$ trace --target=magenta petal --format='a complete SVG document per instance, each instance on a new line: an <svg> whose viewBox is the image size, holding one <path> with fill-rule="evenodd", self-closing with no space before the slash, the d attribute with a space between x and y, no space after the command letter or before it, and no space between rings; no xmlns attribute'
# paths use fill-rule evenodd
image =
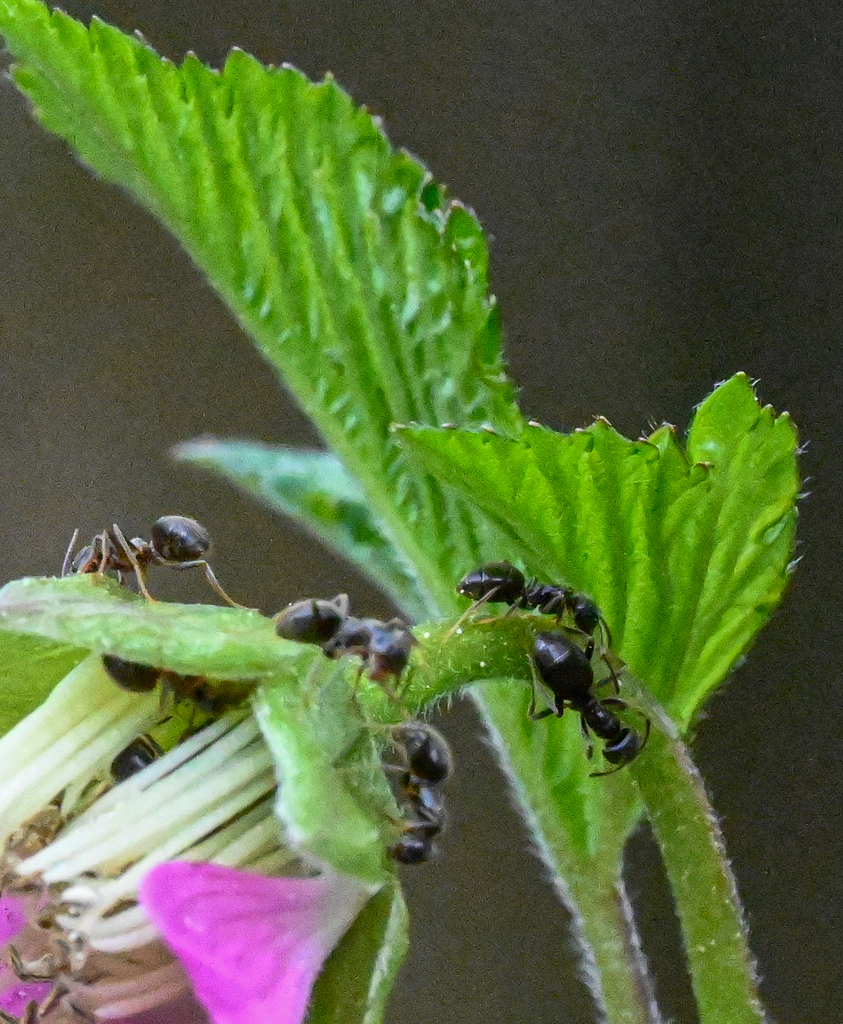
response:
<svg viewBox="0 0 843 1024"><path fill-rule="evenodd" d="M0 981L0 1009L14 1017L21 1016L28 1003L32 1001L39 1002L46 998L53 986L51 982L21 982L8 971L11 978L7 979L4 971Z"/></svg>
<svg viewBox="0 0 843 1024"><path fill-rule="evenodd" d="M9 967L0 962L0 1010L14 1016L19 1016L31 1000L38 1002L45 998L53 986L50 982L21 982ZM4 946L23 930L27 923L24 901L3 895L0 899L0 947Z"/></svg>
<svg viewBox="0 0 843 1024"><path fill-rule="evenodd" d="M23 906L23 901L9 896L2 896L0 900L0 946L9 942L26 925L27 921Z"/></svg>
<svg viewBox="0 0 843 1024"><path fill-rule="evenodd" d="M146 874L140 888L141 903L185 968L192 981L197 998L204 1004L216 1024L302 1024L312 987L324 961L371 895L357 880L328 871L314 878L270 878L212 864L172 862L159 865Z"/></svg>

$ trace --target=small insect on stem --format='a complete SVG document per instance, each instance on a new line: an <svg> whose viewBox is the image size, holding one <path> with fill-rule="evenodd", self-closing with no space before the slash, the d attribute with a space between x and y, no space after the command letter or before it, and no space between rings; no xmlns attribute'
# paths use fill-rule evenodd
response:
<svg viewBox="0 0 843 1024"><path fill-rule="evenodd" d="M485 603L507 603L511 609L534 609L543 614L561 616L566 613L570 615L576 629L585 634L592 635L600 624L605 631L607 647L611 644L609 631L597 605L585 594L575 592L567 586L541 583L534 579L528 581L519 569L506 561L485 564L465 575L459 582L456 589L460 595L473 598L475 602L468 610L468 615Z"/></svg>
<svg viewBox="0 0 843 1024"><path fill-rule="evenodd" d="M502 603L510 605L507 615L517 609L530 609L546 615L555 615L558 623L566 614L573 626L565 628L585 636L593 636L599 627L601 639L601 655L607 666L616 693L619 692L619 682L607 654L612 643L610 630L597 604L584 593L575 592L567 586L541 583L536 579L528 580L518 568L506 561L485 564L465 575L459 582L456 589L460 595L473 598L474 602L453 627L451 633L455 632L465 619L484 603Z"/></svg>
<svg viewBox="0 0 843 1024"><path fill-rule="evenodd" d="M151 564L179 570L202 567L210 586L230 605L236 608L246 608L233 600L220 585L206 556L211 546L210 533L196 520L181 516L165 516L158 519L151 528L149 542L139 538L127 539L120 527L116 524L96 535L90 543L74 553L79 530L76 530L63 560L62 575L98 573L116 571L121 582L134 573L141 593L150 601L154 600L146 585L146 574Z"/></svg>
<svg viewBox="0 0 843 1024"><path fill-rule="evenodd" d="M443 785L453 772L453 758L448 743L440 733L424 722L409 721L392 730L392 746L400 756L401 765L384 764L387 773L397 774L394 789L397 800L406 813L401 836L389 849L389 856L399 863L408 865L424 863L430 860L435 852L434 841L444 828L445 816Z"/></svg>
<svg viewBox="0 0 843 1024"><path fill-rule="evenodd" d="M243 702L254 691L254 684L243 681L212 679L199 675L185 675L157 667L131 662L112 655L102 655L103 667L114 683L122 689L134 693L151 692L159 682L178 699L189 701L208 714L218 714Z"/></svg>
<svg viewBox="0 0 843 1024"><path fill-rule="evenodd" d="M617 697L598 698L592 691L594 684L594 674L591 662L594 651L594 641L590 640L583 650L563 632L547 632L537 634L533 654L533 660L540 679L553 696L555 707L535 712L535 694L531 702L530 715L537 720L556 713L560 718L567 708L579 713L582 733L588 745L588 757L593 755L590 732L604 741L603 758L615 767L603 772L591 772L592 776L608 775L627 765L641 753L649 737L651 723L647 717L643 739L635 730L626 726L611 709L624 709L628 707L626 702Z"/></svg>
<svg viewBox="0 0 843 1024"><path fill-rule="evenodd" d="M341 594L330 600L318 599L305 599L289 605L274 617L276 632L280 638L319 645L328 658L338 658L345 655L356 655L362 659L361 671L367 671L369 678L383 684L392 698L396 696L388 682L393 679L398 680L407 666L412 649L418 642L405 622L397 618L384 622L373 618L361 619L350 615L347 595Z"/></svg>

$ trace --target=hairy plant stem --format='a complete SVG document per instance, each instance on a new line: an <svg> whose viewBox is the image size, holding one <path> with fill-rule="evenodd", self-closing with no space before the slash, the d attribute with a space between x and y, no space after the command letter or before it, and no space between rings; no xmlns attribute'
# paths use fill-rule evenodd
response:
<svg viewBox="0 0 843 1024"><path fill-rule="evenodd" d="M722 837L700 777L672 722L638 682L625 674L625 694L653 723L646 752L626 770L643 800L661 851L677 907L701 1024L757 1024L765 1020L735 881L726 857ZM496 686L477 688L475 694L545 863L551 870L553 882L573 916L584 976L608 1024L656 1024L660 1019L620 875L620 859L630 823L620 802L613 820L602 822L607 831L587 863L574 851L543 784L506 759L513 738L500 732L500 701L493 698ZM457 631L443 627L417 629L421 648L405 694L409 706L416 711L454 691L462 683L501 680L531 684L529 654L535 632L545 620L507 617L464 623Z"/></svg>
<svg viewBox="0 0 843 1024"><path fill-rule="evenodd" d="M662 1019L655 1001L652 982L635 927L625 889L621 880L595 872L582 877L575 874L568 880L568 899L563 894L563 899L574 915L573 925L581 958L581 968L584 980L592 993L602 1019L610 1024L661 1024ZM588 969L593 966L594 974Z"/></svg>
<svg viewBox="0 0 843 1024"><path fill-rule="evenodd" d="M736 884L727 856L719 825L707 797L703 781L673 725L652 698L641 692L637 700L656 725L650 738L651 755L630 766L659 845L675 901L701 1024L759 1024L767 1019L758 994L758 980Z"/></svg>

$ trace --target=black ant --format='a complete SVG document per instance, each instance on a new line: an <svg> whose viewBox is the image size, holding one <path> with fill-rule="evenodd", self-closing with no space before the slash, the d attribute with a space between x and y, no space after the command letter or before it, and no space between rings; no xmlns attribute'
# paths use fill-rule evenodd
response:
<svg viewBox="0 0 843 1024"><path fill-rule="evenodd" d="M128 661L112 655L102 655L103 668L117 686L126 691L136 693L152 691L160 680L177 698L192 702L207 714L218 714L243 701L253 690L253 683L228 680L212 680L200 675L183 675L170 670Z"/></svg>
<svg viewBox="0 0 843 1024"><path fill-rule="evenodd" d="M444 828L445 814L442 787L453 771L453 761L450 748L443 736L430 726L415 720L394 728L392 735L393 746L400 752L404 763L402 767L387 765L387 769L400 773L396 783L397 797L409 814L403 824L401 837L388 849L390 857L403 865L419 864L429 861L434 853L434 841Z"/></svg>
<svg viewBox="0 0 843 1024"><path fill-rule="evenodd" d="M290 605L275 616L276 632L282 638L320 645L326 657L335 658L348 654L360 656L363 660L363 667L374 681L384 682L391 677L399 678L408 664L410 654L417 641L406 623L396 618L385 622L375 619L360 619L348 614L348 597L342 593L331 600L317 599L306 599Z"/></svg>
<svg viewBox="0 0 843 1024"><path fill-rule="evenodd" d="M535 708L535 693L530 707L530 715L535 721L555 713L560 718L567 707L580 713L582 732L588 744L588 757L592 756L593 750L589 737L589 730L605 742L602 752L605 759L615 767L603 772L592 772L592 777L610 774L627 765L639 755L649 738L651 724L648 718L643 738L634 730L625 725L609 707L626 708L628 704L617 696L600 699L593 694L594 674L591 662L594 651L594 641L590 640L583 650L562 632L538 633L535 641L533 660L541 680L553 695L555 706L536 713Z"/></svg>
<svg viewBox="0 0 843 1024"><path fill-rule="evenodd" d="M138 737L115 756L111 763L110 770L116 782L124 781L141 771L163 755L164 751L156 741L146 733Z"/></svg>
<svg viewBox="0 0 843 1024"><path fill-rule="evenodd" d="M323 651L328 657L335 658L347 654L355 654L361 657L370 679L383 683L391 677L398 679L406 668L412 649L418 642L405 622L397 618L385 622L375 619L360 619L349 616L341 624L330 640L323 645Z"/></svg>
<svg viewBox="0 0 843 1024"><path fill-rule="evenodd" d="M127 539L117 523L95 536L91 543L74 552L79 530L75 531L65 556L61 575L97 573L116 571L122 583L124 576L135 574L141 593L149 600L154 600L146 587L146 574L150 565L157 565L177 569L202 567L210 585L227 603L236 608L246 607L232 600L219 583L210 565L205 558L211 544L210 533L194 519L171 515L159 518L150 529L150 542L139 538Z"/></svg>
<svg viewBox="0 0 843 1024"><path fill-rule="evenodd" d="M485 564L465 575L459 582L456 589L459 594L475 599L475 603L465 614L469 614L483 603L504 603L515 609L535 609L544 614L561 616L566 612L570 614L577 630L591 636L600 624L606 632L607 646L611 643L609 631L597 605L586 594L576 593L566 586L540 583L535 579L528 581L519 569L506 561Z"/></svg>

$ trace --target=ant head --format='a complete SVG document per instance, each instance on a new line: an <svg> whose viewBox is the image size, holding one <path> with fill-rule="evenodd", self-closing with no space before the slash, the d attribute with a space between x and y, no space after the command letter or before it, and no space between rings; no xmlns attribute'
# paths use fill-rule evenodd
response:
<svg viewBox="0 0 843 1024"><path fill-rule="evenodd" d="M150 735L142 735L135 739L116 756L111 763L110 770L116 782L124 781L142 770L152 763L163 754L163 750Z"/></svg>
<svg viewBox="0 0 843 1024"><path fill-rule="evenodd" d="M159 518L151 528L151 546L156 556L165 562L187 562L203 559L210 547L211 541L209 532L195 520L185 517L172 515Z"/></svg>
<svg viewBox="0 0 843 1024"><path fill-rule="evenodd" d="M603 756L611 764L622 767L634 760L642 750L645 742L633 729L623 728L617 739L603 747Z"/></svg>
<svg viewBox="0 0 843 1024"><path fill-rule="evenodd" d="M601 621L601 615L598 605L584 594L575 594L573 598L571 608L573 620L576 627L583 632L590 635L594 633Z"/></svg>
<svg viewBox="0 0 843 1024"><path fill-rule="evenodd" d="M433 852L433 848L431 840L425 836L417 835L408 832L391 847L389 851L391 858L401 864L412 865L424 863L430 860Z"/></svg>
<svg viewBox="0 0 843 1024"><path fill-rule="evenodd" d="M100 560L100 557L96 551L94 545L89 544L80 549L73 557L69 565L68 571L73 574L78 573L87 573L93 571Z"/></svg>
<svg viewBox="0 0 843 1024"><path fill-rule="evenodd" d="M368 661L370 679L377 681L382 681L392 676L399 677L407 666L412 649L418 642L408 627L399 620L393 620L387 623L377 623L371 626L365 655Z"/></svg>

